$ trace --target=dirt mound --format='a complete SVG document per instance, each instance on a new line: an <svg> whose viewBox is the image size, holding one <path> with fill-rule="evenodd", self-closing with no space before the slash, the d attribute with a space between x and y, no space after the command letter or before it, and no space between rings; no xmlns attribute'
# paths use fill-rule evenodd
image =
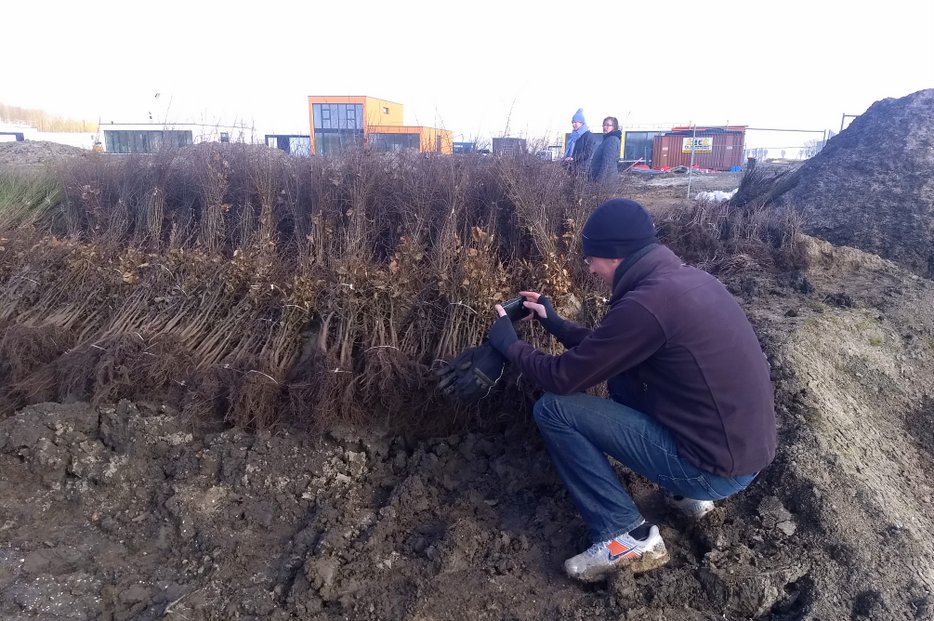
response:
<svg viewBox="0 0 934 621"><path fill-rule="evenodd" d="M853 246L890 259L919 275L934 277L934 163L934 89L927 89L902 98L878 101L829 142L819 154L805 163L795 174L794 186L777 198L776 203L793 205L802 211L807 220L806 231L837 245Z"/></svg>
<svg viewBox="0 0 934 621"><path fill-rule="evenodd" d="M88 157L95 155L89 150L58 143L46 141L19 141L0 143L0 167L14 167L18 168L42 166L67 158L82 157Z"/></svg>

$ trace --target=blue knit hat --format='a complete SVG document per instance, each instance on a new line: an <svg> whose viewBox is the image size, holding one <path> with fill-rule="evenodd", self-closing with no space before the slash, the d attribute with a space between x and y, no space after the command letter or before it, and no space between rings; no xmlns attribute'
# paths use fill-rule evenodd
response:
<svg viewBox="0 0 934 621"><path fill-rule="evenodd" d="M572 117L572 122L576 122L585 123L584 113L582 108L579 108Z"/></svg>
<svg viewBox="0 0 934 621"><path fill-rule="evenodd" d="M584 226L582 233L582 248L584 256L606 258L625 258L642 248L657 241L655 227L650 215L639 203L626 199L613 199L600 204L590 216Z"/></svg>

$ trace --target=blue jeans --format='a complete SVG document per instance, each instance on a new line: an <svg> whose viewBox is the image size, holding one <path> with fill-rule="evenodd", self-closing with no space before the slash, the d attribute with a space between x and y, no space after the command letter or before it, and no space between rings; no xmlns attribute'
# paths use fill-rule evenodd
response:
<svg viewBox="0 0 934 621"><path fill-rule="evenodd" d="M675 439L669 431L652 417L615 401L581 393L565 396L547 393L535 403L533 414L556 469L563 480L595 543L605 541L628 532L642 523L643 517L617 476L605 455L610 455L632 470L653 481L673 494L700 500L719 500L741 491L751 483L756 474L731 477L724 477L701 470L679 456Z"/></svg>

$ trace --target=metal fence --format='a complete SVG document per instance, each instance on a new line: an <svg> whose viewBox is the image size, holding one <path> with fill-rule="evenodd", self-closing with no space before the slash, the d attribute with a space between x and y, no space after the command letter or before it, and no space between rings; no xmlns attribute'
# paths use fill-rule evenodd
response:
<svg viewBox="0 0 934 621"><path fill-rule="evenodd" d="M836 132L832 130L823 130L745 127L741 126L705 127L676 126L671 128L662 129L624 128L624 137L621 156L621 165L643 164L658 168L670 168L680 166L725 170L744 167L751 157L759 161L772 160L802 161L816 155Z"/></svg>

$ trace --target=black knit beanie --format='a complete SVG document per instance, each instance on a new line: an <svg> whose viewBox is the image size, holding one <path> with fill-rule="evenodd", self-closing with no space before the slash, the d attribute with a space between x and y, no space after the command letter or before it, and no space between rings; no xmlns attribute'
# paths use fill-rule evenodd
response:
<svg viewBox="0 0 934 621"><path fill-rule="evenodd" d="M584 256L606 258L624 258L647 245L658 242L652 218L639 203L626 199L613 199L599 205L589 217L582 231L582 248Z"/></svg>

